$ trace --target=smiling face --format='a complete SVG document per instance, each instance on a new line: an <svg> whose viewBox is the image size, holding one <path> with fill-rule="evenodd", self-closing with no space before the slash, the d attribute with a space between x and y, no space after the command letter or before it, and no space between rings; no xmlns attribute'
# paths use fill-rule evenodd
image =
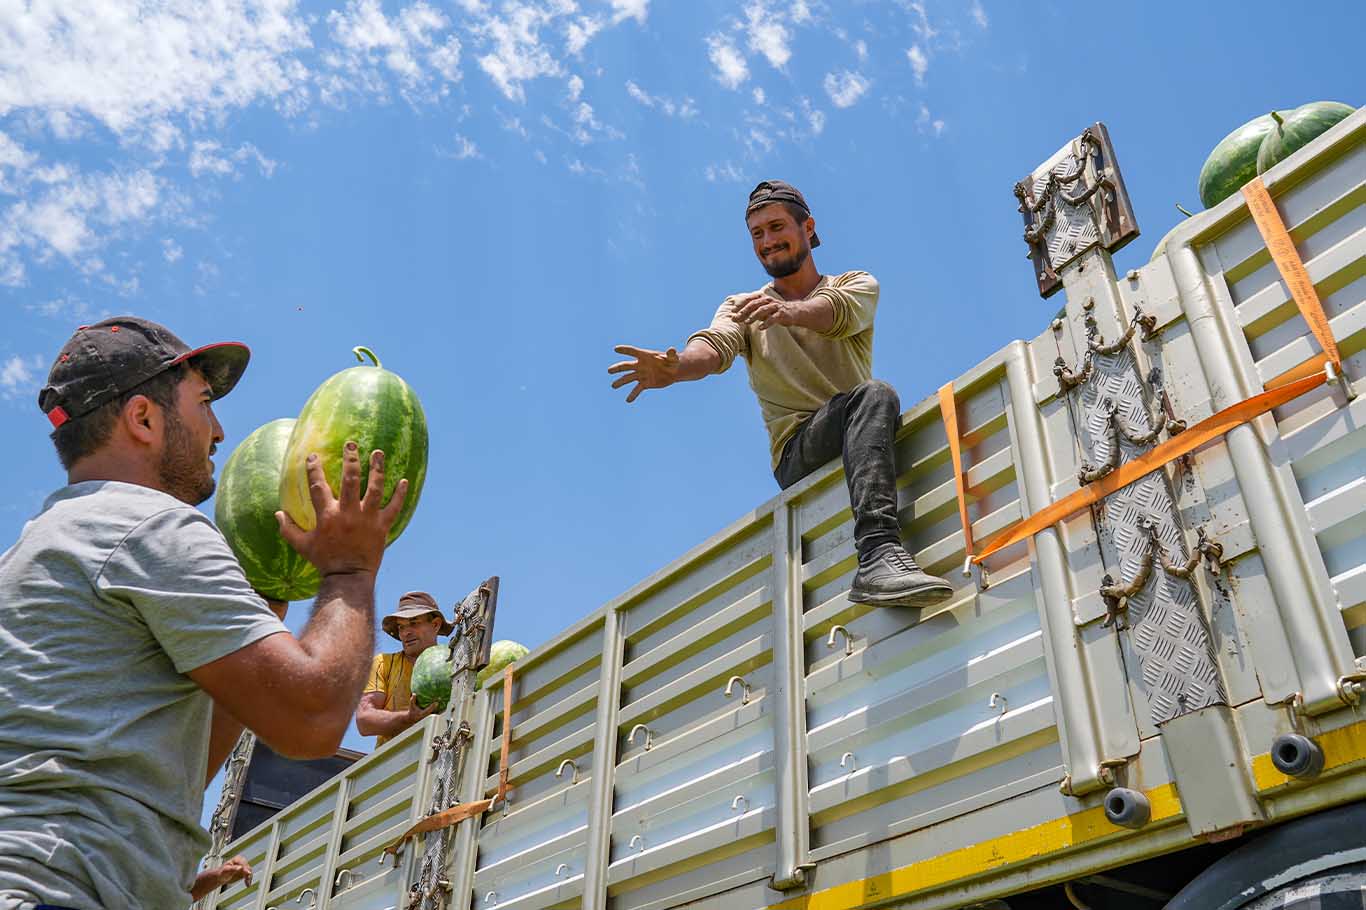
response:
<svg viewBox="0 0 1366 910"><path fill-rule="evenodd" d="M437 613L429 613L421 616L408 618L400 617L395 620L395 630L398 638L402 644L404 655L413 660L428 648L436 644L442 621Z"/></svg>
<svg viewBox="0 0 1366 910"><path fill-rule="evenodd" d="M767 273L776 280L798 272L811 254L810 236L814 231L814 219L808 217L800 222L786 206L780 203L772 203L750 213L746 220L751 236L754 252Z"/></svg>
<svg viewBox="0 0 1366 910"><path fill-rule="evenodd" d="M189 369L178 387L175 407L161 409L164 418L162 445L157 468L161 489L190 505L197 505L208 499L215 490L213 455L224 438L223 430L212 410L213 394L208 382L197 371Z"/></svg>

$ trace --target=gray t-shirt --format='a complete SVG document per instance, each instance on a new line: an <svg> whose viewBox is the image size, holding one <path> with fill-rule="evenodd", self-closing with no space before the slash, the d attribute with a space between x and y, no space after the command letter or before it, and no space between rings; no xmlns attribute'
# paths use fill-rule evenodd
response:
<svg viewBox="0 0 1366 910"><path fill-rule="evenodd" d="M0 562L0 910L33 900L83 909L183 908L209 838L200 826L213 700L184 674L286 628L252 589L222 535L203 513L160 491L121 482L83 482L56 491Z"/></svg>

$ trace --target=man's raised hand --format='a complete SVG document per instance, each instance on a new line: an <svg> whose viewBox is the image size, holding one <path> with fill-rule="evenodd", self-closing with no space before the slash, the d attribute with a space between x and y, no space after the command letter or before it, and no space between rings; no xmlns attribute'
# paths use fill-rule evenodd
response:
<svg viewBox="0 0 1366 910"><path fill-rule="evenodd" d="M282 536L324 575L378 573L388 533L398 516L408 491L408 480L399 481L388 504L382 504L385 473L383 452L376 450L370 454L370 467L367 486L363 496L360 491L361 468L357 443L349 441L344 446L340 496L334 496L326 478L320 457L315 453L309 455L306 463L310 495L316 515L316 526L310 531L303 531L283 510L276 513Z"/></svg>
<svg viewBox="0 0 1366 910"><path fill-rule="evenodd" d="M667 387L677 381L680 359L677 351L673 346L662 352L625 345L614 346L615 353L634 358L613 364L608 370L609 374L622 374L611 385L615 389L631 383L636 384L626 397L628 403L633 402L643 390Z"/></svg>
<svg viewBox="0 0 1366 910"><path fill-rule="evenodd" d="M775 325L793 325L798 323L798 308L788 301L776 299L760 291L747 294L737 300L732 316L735 322L742 324L758 323L762 331Z"/></svg>

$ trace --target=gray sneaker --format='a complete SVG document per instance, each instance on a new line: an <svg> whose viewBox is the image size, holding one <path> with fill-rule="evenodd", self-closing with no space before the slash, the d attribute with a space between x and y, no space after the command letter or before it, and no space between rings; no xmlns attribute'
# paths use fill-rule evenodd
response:
<svg viewBox="0 0 1366 910"><path fill-rule="evenodd" d="M952 596L952 588L946 580L924 573L900 544L889 543L876 548L865 560L861 560L852 584L849 600L854 603L866 603L882 606L928 606L940 603Z"/></svg>

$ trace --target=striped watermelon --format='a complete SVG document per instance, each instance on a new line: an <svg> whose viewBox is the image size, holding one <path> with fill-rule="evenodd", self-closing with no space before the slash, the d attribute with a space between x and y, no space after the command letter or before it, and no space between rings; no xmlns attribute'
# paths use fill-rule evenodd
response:
<svg viewBox="0 0 1366 910"><path fill-rule="evenodd" d="M1274 126L1261 143L1256 160L1256 173L1261 174L1353 113L1355 109L1347 104L1326 101L1308 103L1288 112L1271 114Z"/></svg>
<svg viewBox="0 0 1366 910"><path fill-rule="evenodd" d="M1198 189L1201 200L1206 208L1212 207L1235 193L1258 173L1258 152L1263 142L1275 127L1274 116L1267 114L1246 123L1223 138L1210 153L1199 174Z"/></svg>
<svg viewBox="0 0 1366 910"><path fill-rule="evenodd" d="M450 646L441 644L436 644L425 649L415 661L410 680L410 690L419 708L425 708L434 702L438 705L437 712L444 712L451 697L452 686L455 664L450 658Z"/></svg>
<svg viewBox="0 0 1366 910"><path fill-rule="evenodd" d="M215 521L242 566L248 580L259 593L271 599L289 601L310 599L318 592L321 579L316 569L287 543L279 531L275 513L280 507L279 493L281 469L287 444L295 424L294 418L276 419L260 427L238 445L222 470L215 497Z"/></svg>
<svg viewBox="0 0 1366 910"><path fill-rule="evenodd" d="M319 454L332 492L339 495L343 448L347 440L357 441L362 459L362 492L368 479L368 454L376 448L385 452L384 502L388 501L400 479L408 478L409 484L406 501L388 536L389 544L399 537L415 511L424 482L428 456L428 433L424 410L411 388L396 374L383 368L369 348L354 348L358 360L367 355L374 364L349 368L332 376L314 391L300 412L286 449L279 491L282 508L305 531L315 527L316 518L308 490L306 459L311 452Z"/></svg>

